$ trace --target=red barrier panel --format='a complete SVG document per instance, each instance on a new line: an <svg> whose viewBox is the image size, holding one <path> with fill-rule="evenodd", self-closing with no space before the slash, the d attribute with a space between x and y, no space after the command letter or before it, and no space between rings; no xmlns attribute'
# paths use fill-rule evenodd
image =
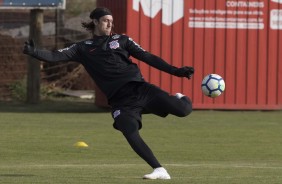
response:
<svg viewBox="0 0 282 184"><path fill-rule="evenodd" d="M116 27L122 27L119 33L125 33L130 36L145 49L161 57L175 66L195 66L195 74L192 80L181 79L159 71L141 62L134 60L139 64L145 79L171 93L181 92L191 97L195 108L202 109L281 109L282 105L282 6L282 0L244 0L240 1L234 0L160 0L97 0L98 6L105 6L113 10ZM201 91L201 82L204 76L210 73L217 73L225 79L226 89L223 95L214 99L204 96Z"/></svg>

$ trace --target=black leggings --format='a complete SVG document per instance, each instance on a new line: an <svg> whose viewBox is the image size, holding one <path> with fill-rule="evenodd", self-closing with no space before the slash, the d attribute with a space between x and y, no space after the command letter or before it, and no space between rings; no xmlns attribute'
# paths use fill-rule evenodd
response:
<svg viewBox="0 0 282 184"><path fill-rule="evenodd" d="M130 133L123 133L123 134L134 151L144 160L153 168L161 167L160 163L158 161L151 150L143 140L139 134L139 133L138 129L137 131Z"/></svg>
<svg viewBox="0 0 282 184"><path fill-rule="evenodd" d="M191 100L187 97L185 96L180 99L179 99L174 96L170 95L167 93L160 93L159 95L154 97L148 104L146 104L143 110L143 113L152 113L162 117L164 117L170 114L180 117L184 117L188 115L192 112L192 104Z"/></svg>
<svg viewBox="0 0 282 184"><path fill-rule="evenodd" d="M121 131L132 148L139 156L143 159L153 168L161 167L161 165L154 155L150 148L147 145L140 136L139 131L142 125L140 121L142 120L137 118L132 112L127 112L125 111L120 114L118 118L115 119L115 128ZM160 116L165 116L169 113L176 115L181 117L186 116L191 113L192 109L191 102L188 97L183 97L180 99L178 99L174 96L169 96L171 97L162 98L163 100L159 99L159 97L152 101L146 106L145 110L152 113L156 114Z"/></svg>

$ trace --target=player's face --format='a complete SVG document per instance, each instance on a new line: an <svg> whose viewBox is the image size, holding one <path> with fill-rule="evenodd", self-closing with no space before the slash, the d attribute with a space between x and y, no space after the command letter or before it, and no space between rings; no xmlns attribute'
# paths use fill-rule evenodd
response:
<svg viewBox="0 0 282 184"><path fill-rule="evenodd" d="M106 35L110 35L111 31L112 31L113 23L113 17L110 15L106 15L102 17L101 17L98 22L96 19L93 20L95 25L95 32L94 30L95 35L100 36Z"/></svg>

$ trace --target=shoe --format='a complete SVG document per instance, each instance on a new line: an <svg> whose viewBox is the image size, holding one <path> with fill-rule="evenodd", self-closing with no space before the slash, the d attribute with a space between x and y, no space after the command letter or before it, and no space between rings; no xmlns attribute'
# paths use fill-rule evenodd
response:
<svg viewBox="0 0 282 184"><path fill-rule="evenodd" d="M147 174L143 176L143 179L161 179L166 180L171 179L170 175L167 172L165 168L161 167L155 169L154 170L151 174Z"/></svg>
<svg viewBox="0 0 282 184"><path fill-rule="evenodd" d="M176 98L180 99L185 96L186 95L184 95L180 93L176 93L175 96Z"/></svg>

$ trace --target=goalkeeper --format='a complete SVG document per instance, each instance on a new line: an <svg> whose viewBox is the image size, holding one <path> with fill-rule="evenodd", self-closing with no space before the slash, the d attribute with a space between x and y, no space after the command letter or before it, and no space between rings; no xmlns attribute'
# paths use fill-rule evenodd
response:
<svg viewBox="0 0 282 184"><path fill-rule="evenodd" d="M55 51L44 50L36 48L32 40L25 43L23 51L26 54L45 62L74 61L81 63L100 89L105 94L112 109L112 116L114 120L113 127L122 133L134 151L153 168L153 172L149 174L144 175L144 179L170 179L171 177L158 161L151 150L141 137L139 131L142 127L141 117L143 113L152 113L165 118L169 114L180 117L184 117L190 114L192 110L192 104L189 98L179 93L175 95L171 95L156 86L149 83L144 80L137 65L132 62L129 58L131 56L169 74L180 77L191 78L194 72L193 67L186 66L179 68L170 65L160 58L144 50L128 36L113 33L113 19L111 11L106 8L96 8L90 13L90 22L83 22L82 26L92 34L92 38L74 44L69 47Z"/></svg>

